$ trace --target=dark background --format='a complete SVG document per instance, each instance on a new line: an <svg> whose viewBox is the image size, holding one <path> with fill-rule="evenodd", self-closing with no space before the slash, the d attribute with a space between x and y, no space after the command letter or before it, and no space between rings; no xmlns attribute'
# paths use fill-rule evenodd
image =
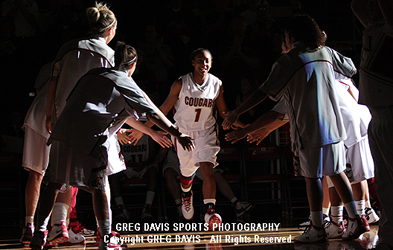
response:
<svg viewBox="0 0 393 250"><path fill-rule="evenodd" d="M209 32L207 27L219 16L210 12L214 9L212 0L184 0L182 9L187 9L189 14L177 16L168 11L171 0L115 0L107 2L115 14L118 20L117 34L110 45L119 40L139 48L144 46L145 25L154 25L159 35L170 49L174 58L173 66L167 69L167 79L159 80L152 78L152 72L144 71L134 77L147 84L152 84L144 87L153 94L158 94L155 99L158 107L166 96L172 82L179 76L187 73L192 70L189 58L191 51L200 47L209 48L215 60L211 72L223 80L226 102L231 110L235 107L235 99L239 92L240 80L245 76L252 74L261 84L267 76L272 64L279 55L282 35L282 26L294 11L292 5L295 1L271 0L267 11L271 23L263 28L264 21L260 22L257 31L253 31L248 41L250 47L254 46L258 47L256 54L251 49L243 53L258 58L260 62L257 67L250 69L235 60L226 67L221 59L233 42L228 30L232 19L248 9L246 1L230 1L227 20L217 32ZM21 157L23 141L23 132L19 129L23 124L24 116L34 98L34 82L41 67L54 59L61 45L68 40L85 36L88 28L85 18L85 9L93 5L94 1L71 0L67 1L36 0L40 10L39 26L35 37L20 41L14 37L8 38L15 42L16 48L11 53L1 52L2 65L0 70L1 88L1 132L2 136L0 161L0 208L0 239L12 236L19 237L24 218L24 187L28 173L21 168ZM361 36L362 27L350 10L350 1L334 0L301 0L301 12L309 14L329 36L326 45L347 52L357 65L360 54ZM178 37L180 32L190 40L185 44ZM185 25L185 29L173 29L173 23ZM273 103L267 102L265 110L269 109ZM142 78L149 77L149 81Z"/></svg>

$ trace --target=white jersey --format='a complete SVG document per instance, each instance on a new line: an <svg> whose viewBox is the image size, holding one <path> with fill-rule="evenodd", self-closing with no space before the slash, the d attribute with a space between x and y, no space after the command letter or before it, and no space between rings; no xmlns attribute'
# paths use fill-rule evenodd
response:
<svg viewBox="0 0 393 250"><path fill-rule="evenodd" d="M49 138L49 134L47 130L45 124L46 118L46 105L47 87L47 83L50 77L50 70L52 66L52 63L47 63L42 67L36 80L35 86L42 87L40 91L34 99L27 112L25 118L24 122L24 126L28 126L38 133L45 137L45 138Z"/></svg>
<svg viewBox="0 0 393 250"><path fill-rule="evenodd" d="M206 81L201 85L197 84L194 80L192 72L179 78L182 80L182 87L177 101L174 106L174 119L178 128L183 131L202 131L212 127L216 124L216 119L213 114L213 108L221 86L221 82L218 78L211 74L208 74Z"/></svg>
<svg viewBox="0 0 393 250"><path fill-rule="evenodd" d="M92 37L87 39L73 40L63 45L56 58L52 72L53 77L58 77L58 81L56 89L54 115L52 115L52 127L64 108L67 99L71 91L79 79L91 69L96 68L109 68L114 66L114 52L106 43L103 37Z"/></svg>
<svg viewBox="0 0 393 250"><path fill-rule="evenodd" d="M145 135L143 135L136 145L131 144L121 145L121 149L122 155L123 155L126 162L130 161L135 162L141 163L147 161L149 158L149 136Z"/></svg>
<svg viewBox="0 0 393 250"><path fill-rule="evenodd" d="M290 121L290 125L292 145L292 150L297 151L301 149L320 147L325 145L337 143L346 139L346 135L338 101L337 92L335 88L335 79L339 79L344 77L350 77L357 71L351 59L345 57L333 50L325 46L319 48L311 51L301 42L296 42L290 52L281 55L279 59L275 62L268 79L258 88L278 101L283 96L285 96Z"/></svg>
<svg viewBox="0 0 393 250"><path fill-rule="evenodd" d="M363 105L357 103L355 99L349 94L348 89L349 87L355 88L351 80L352 79L342 79L340 80L336 80L336 88L337 90L340 109L343 119L345 130L346 130L347 138L344 142L346 147L348 148L352 146L356 143L363 139L367 134L368 125L371 119L371 115L367 107Z"/></svg>

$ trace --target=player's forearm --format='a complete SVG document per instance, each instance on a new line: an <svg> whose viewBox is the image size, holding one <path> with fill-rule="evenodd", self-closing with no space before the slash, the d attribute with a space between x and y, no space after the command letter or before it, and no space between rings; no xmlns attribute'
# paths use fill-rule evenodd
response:
<svg viewBox="0 0 393 250"><path fill-rule="evenodd" d="M285 115L274 111L269 111L258 118L258 119L248 126L245 129L247 133L248 134L260 129L269 129L269 131L274 131L277 127L275 126L281 126L287 122L279 119Z"/></svg>
<svg viewBox="0 0 393 250"><path fill-rule="evenodd" d="M147 117L148 119L159 127L163 130L176 137L179 137L181 134L168 119L164 116L165 119L163 120L161 116L158 114L148 114ZM166 120L168 121L165 121Z"/></svg>
<svg viewBox="0 0 393 250"><path fill-rule="evenodd" d="M143 123L139 121L138 121L133 117L132 116L127 118L126 123L127 124L133 128L140 131L141 132L147 135L151 136L154 131L153 129L147 126Z"/></svg>
<svg viewBox="0 0 393 250"><path fill-rule="evenodd" d="M254 107L264 100L267 96L264 92L258 89L248 98L239 106L238 106L235 110L231 111L238 115L240 115Z"/></svg>

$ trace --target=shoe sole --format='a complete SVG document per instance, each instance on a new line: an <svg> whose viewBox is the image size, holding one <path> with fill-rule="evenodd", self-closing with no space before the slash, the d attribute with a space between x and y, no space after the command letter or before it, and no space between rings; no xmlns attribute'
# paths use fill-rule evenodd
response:
<svg viewBox="0 0 393 250"><path fill-rule="evenodd" d="M81 245L86 245L86 242L84 241L77 243L71 243L67 241L68 242L65 242L58 245L64 246L68 246Z"/></svg>
<svg viewBox="0 0 393 250"><path fill-rule="evenodd" d="M183 213L183 216L186 221L187 220L193 220L193 219L195 215L195 210L194 213L193 212L192 217L188 218L185 217Z"/></svg>
<svg viewBox="0 0 393 250"><path fill-rule="evenodd" d="M300 244L304 244L317 243L324 243L328 241L327 239L321 239L317 241L304 242L296 240L294 240L294 243Z"/></svg>
<svg viewBox="0 0 393 250"><path fill-rule="evenodd" d="M369 229L368 231L367 228L363 227L362 228L358 228L353 235L350 235L346 238L343 237L342 240L346 241L351 240L358 239L360 236L361 235L366 232L371 230Z"/></svg>
<svg viewBox="0 0 393 250"><path fill-rule="evenodd" d="M49 240L46 246L51 247L56 246L58 244L64 243L69 241L69 238L64 236L63 236L56 238L50 241Z"/></svg>

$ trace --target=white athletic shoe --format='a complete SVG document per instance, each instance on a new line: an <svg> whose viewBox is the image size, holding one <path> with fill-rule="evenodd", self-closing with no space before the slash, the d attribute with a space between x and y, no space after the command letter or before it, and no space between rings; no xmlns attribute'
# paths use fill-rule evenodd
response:
<svg viewBox="0 0 393 250"><path fill-rule="evenodd" d="M122 248L118 242L118 237L113 235L109 238L109 242L108 243L100 244L98 248L98 250L122 250Z"/></svg>
<svg viewBox="0 0 393 250"><path fill-rule="evenodd" d="M215 231L218 227L218 226L222 224L222 219L220 215L216 213L215 214L215 209L208 209L206 214L205 215L205 223L209 224L208 225L208 230L211 231Z"/></svg>
<svg viewBox="0 0 393 250"><path fill-rule="evenodd" d="M310 226L306 228L303 234L298 236L294 238L294 242L297 243L322 243L327 241L327 237L326 235L325 228L324 227L320 228L318 228L312 225L312 222L310 222Z"/></svg>
<svg viewBox="0 0 393 250"><path fill-rule="evenodd" d="M193 193L191 190L191 194L189 197L185 197L181 196L182 202L182 209L183 217L187 220L192 220L194 216L193 198Z"/></svg>
<svg viewBox="0 0 393 250"><path fill-rule="evenodd" d="M372 224L378 222L380 218L379 217L376 212L375 212L373 208L367 208L366 206L365 210L366 218L369 224Z"/></svg>
<svg viewBox="0 0 393 250"><path fill-rule="evenodd" d="M82 234L78 233L74 233L72 229L69 229L68 231L69 239L68 241L61 244L58 244L63 246L80 245L85 245L86 241L84 236Z"/></svg>
<svg viewBox="0 0 393 250"><path fill-rule="evenodd" d="M298 227L300 231L301 230L306 230L306 228L310 226L310 221L311 221L309 217L309 220L304 222L300 223ZM323 215L323 222L325 226L330 220L330 217L324 214Z"/></svg>
<svg viewBox="0 0 393 250"><path fill-rule="evenodd" d="M50 247L56 246L58 244L66 242L69 240L68 230L67 228L66 221L64 220L62 220L60 225L58 224L56 224L53 226L48 234L47 241L47 246Z"/></svg>
<svg viewBox="0 0 393 250"><path fill-rule="evenodd" d="M344 233L345 233L346 229L343 220L342 222L338 224L333 221L329 221L326 225L325 228L326 234L329 239L332 239L341 238Z"/></svg>
<svg viewBox="0 0 393 250"><path fill-rule="evenodd" d="M246 202L237 201L234 206L234 209L237 217L241 217L243 214L252 209L254 205L250 203Z"/></svg>

